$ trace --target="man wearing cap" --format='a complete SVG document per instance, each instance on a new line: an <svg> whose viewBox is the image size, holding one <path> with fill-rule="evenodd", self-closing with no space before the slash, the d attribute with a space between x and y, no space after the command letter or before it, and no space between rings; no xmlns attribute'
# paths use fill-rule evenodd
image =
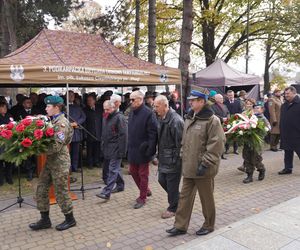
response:
<svg viewBox="0 0 300 250"><path fill-rule="evenodd" d="M268 105L270 117L271 130L270 135L270 150L274 152L278 151L277 147L279 142L280 136L280 128L279 130L280 122L280 112L282 103L281 98L281 90L279 89L275 89L273 93L273 97L268 100Z"/></svg>
<svg viewBox="0 0 300 250"><path fill-rule="evenodd" d="M53 183L57 202L62 211L65 216L65 221L55 227L60 231L65 230L76 225L75 219L73 215L73 209L71 200L68 193L68 178L70 163L70 156L67 144L71 142L73 134L73 128L65 117L63 113L64 106L62 97L56 96L49 96L45 98L47 115L51 117L54 130L54 136L55 140L52 145L48 148L46 165L42 171L39 177L36 194L37 208L41 214L41 218L38 222L30 224L29 227L33 230L37 230L49 228L51 227L51 222L49 216L49 199L48 195L51 184Z"/></svg>
<svg viewBox="0 0 300 250"><path fill-rule="evenodd" d="M215 116L207 104L207 97L203 92L192 90L190 96L188 97L191 108L191 110L187 115L185 120L181 151L182 155L182 162L183 182L178 206L175 217L175 222L174 227L166 231L172 235L185 234L188 228L197 189L198 191L202 206L202 212L205 220L201 228L195 233L198 235L206 235L214 230L215 220L215 205L213 193L214 189L214 178L218 172L221 156L223 152L225 140L225 136L219 118Z"/></svg>

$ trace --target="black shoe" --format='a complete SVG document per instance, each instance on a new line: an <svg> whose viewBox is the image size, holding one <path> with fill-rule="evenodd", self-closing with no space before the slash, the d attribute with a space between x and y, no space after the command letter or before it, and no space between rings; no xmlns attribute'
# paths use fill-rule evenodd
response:
<svg viewBox="0 0 300 250"><path fill-rule="evenodd" d="M274 152L278 152L278 149L269 149Z"/></svg>
<svg viewBox="0 0 300 250"><path fill-rule="evenodd" d="M214 231L215 230L204 229L206 228L199 228L201 229L197 231L196 234L196 235L201 236L206 235Z"/></svg>
<svg viewBox="0 0 300 250"><path fill-rule="evenodd" d="M174 227L165 231L171 235L171 236L175 236L179 235L186 234L186 231L178 229Z"/></svg>
<svg viewBox="0 0 300 250"><path fill-rule="evenodd" d="M254 175L250 174L247 174L247 176L243 181L244 184L247 184L253 182L253 177L252 176Z"/></svg>
<svg viewBox="0 0 300 250"><path fill-rule="evenodd" d="M285 168L277 173L280 175L291 174L292 174L292 170L288 169L285 169Z"/></svg>
<svg viewBox="0 0 300 250"><path fill-rule="evenodd" d="M232 152L237 155L238 155L240 154L236 151Z"/></svg>
<svg viewBox="0 0 300 250"><path fill-rule="evenodd" d="M152 196L152 192L151 191L147 191L147 197L148 197Z"/></svg>
<svg viewBox="0 0 300 250"><path fill-rule="evenodd" d="M138 209L144 206L146 204L141 202L136 202L136 203L133 207L134 209Z"/></svg>
<svg viewBox="0 0 300 250"><path fill-rule="evenodd" d="M9 185L13 185L13 180L7 180L7 182Z"/></svg>
<svg viewBox="0 0 300 250"><path fill-rule="evenodd" d="M72 227L76 226L76 222L74 216L73 217L73 212L69 213L71 214L66 214L65 217L65 221L55 227L57 229L55 230L61 231L66 230Z"/></svg>
<svg viewBox="0 0 300 250"><path fill-rule="evenodd" d="M114 188L111 192L111 193L115 193L122 192L124 191L124 187L123 189L121 188L116 188L118 187Z"/></svg>
<svg viewBox="0 0 300 250"><path fill-rule="evenodd" d="M92 168L93 170L93 166L91 165L90 164L87 168L91 170Z"/></svg>
<svg viewBox="0 0 300 250"><path fill-rule="evenodd" d="M258 180L261 181L265 178L265 169L261 170L259 172Z"/></svg>
<svg viewBox="0 0 300 250"><path fill-rule="evenodd" d="M34 223L32 223L28 226L33 230L38 230L51 228L51 222L49 216L49 211L47 212L41 212L41 218L38 222Z"/></svg>
<svg viewBox="0 0 300 250"><path fill-rule="evenodd" d="M222 154L221 157L221 159L226 160L228 159L224 157L224 154Z"/></svg>
<svg viewBox="0 0 300 250"><path fill-rule="evenodd" d="M96 194L97 197L105 200L109 200L110 198L110 197L104 194L100 193L101 194Z"/></svg>

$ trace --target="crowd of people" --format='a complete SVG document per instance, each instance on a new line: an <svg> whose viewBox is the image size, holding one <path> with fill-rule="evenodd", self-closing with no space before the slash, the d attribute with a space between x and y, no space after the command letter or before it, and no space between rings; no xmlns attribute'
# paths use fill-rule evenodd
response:
<svg viewBox="0 0 300 250"><path fill-rule="evenodd" d="M277 153L279 141L284 153L284 169L279 172L280 175L292 173L294 151L300 156L300 130L299 126L300 100L295 88L289 86L283 92L277 88L264 103L246 97L246 91L241 91L236 95L232 90L228 90L225 96L215 91L210 91L209 96L203 91L192 90L188 98L189 108L182 114L183 109L176 93L171 95L148 92L145 94L137 88L123 97L107 90L99 99L94 92L81 97L72 91L62 97L45 97L43 104L38 105L40 98L32 93L29 98L17 96L18 104L7 111L7 103L0 103L0 110L2 124L8 123L10 115L16 119L29 115L43 113L47 104L46 112L62 129L57 132L57 140L60 146L70 144L70 161L66 160L62 161L64 171L57 176L50 171L51 159L47 166L48 172L40 178L37 191L38 208L41 213L41 220L29 226L34 230L50 228L49 205L45 195L49 187L49 176L52 175L52 179L59 178L62 182L53 181L57 191L56 196L61 198L58 203L66 217L65 221L57 226L57 230L64 230L76 225L71 204L65 193L67 186L65 175L68 171L77 172L79 167L80 145L85 141L87 156L87 164L89 168L102 164L102 178L106 185L96 197L108 201L113 193L124 191L125 185L121 169L122 159L127 158L130 173L139 191L139 195L132 205L134 209L142 208L152 194L149 184L149 166L152 161L158 164L158 181L162 188L166 191L169 205L161 215L163 219L175 217L174 227L166 231L172 235L184 234L187 230L196 193L198 190L202 206L202 212L205 220L202 226L195 234L205 235L213 231L215 222L214 181L221 159L225 160L231 145L227 144L222 124L233 114L249 112L264 122L271 132L265 139L270 145L270 150ZM258 180L262 181L265 177L266 168L263 163L262 152L244 145L242 155L244 162L238 169L246 173L245 184L253 182L253 176L255 168L259 172ZM69 116L63 112L63 105L68 95L69 100ZM2 162L1 171L11 175L8 165ZM233 154L239 154L238 143L233 143ZM183 175L181 192L178 191L181 177ZM73 131L65 131L69 126ZM59 150L52 153L59 155ZM58 157L52 156L54 162ZM6 180L11 183L11 177Z"/></svg>

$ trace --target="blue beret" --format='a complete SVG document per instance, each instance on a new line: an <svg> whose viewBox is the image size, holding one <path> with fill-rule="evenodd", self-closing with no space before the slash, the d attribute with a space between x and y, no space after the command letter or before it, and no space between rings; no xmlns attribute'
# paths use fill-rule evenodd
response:
<svg viewBox="0 0 300 250"><path fill-rule="evenodd" d="M193 90L192 90L189 97L187 98L188 100L200 98L205 99L209 98L208 97L207 95L199 91Z"/></svg>
<svg viewBox="0 0 300 250"><path fill-rule="evenodd" d="M63 98L59 96L49 96L44 99L45 104L49 104L53 105L58 104L63 104L64 102Z"/></svg>

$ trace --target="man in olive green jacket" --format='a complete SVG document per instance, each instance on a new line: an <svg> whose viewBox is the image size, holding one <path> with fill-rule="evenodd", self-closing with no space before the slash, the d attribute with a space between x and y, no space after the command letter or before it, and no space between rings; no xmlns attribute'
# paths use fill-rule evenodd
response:
<svg viewBox="0 0 300 250"><path fill-rule="evenodd" d="M213 193L214 189L214 178L218 172L221 156L224 150L225 136L219 118L213 114L212 110L206 105L207 96L199 91L192 90L191 94L188 98L190 103L191 109L186 118L183 135L182 144L182 161L183 183L178 206L175 217L175 223L173 228L166 231L173 236L186 233L191 216L194 201L197 189L199 194L202 206L202 212L205 220L201 228L195 233L198 235L206 235L214 230L215 220L215 206Z"/></svg>

